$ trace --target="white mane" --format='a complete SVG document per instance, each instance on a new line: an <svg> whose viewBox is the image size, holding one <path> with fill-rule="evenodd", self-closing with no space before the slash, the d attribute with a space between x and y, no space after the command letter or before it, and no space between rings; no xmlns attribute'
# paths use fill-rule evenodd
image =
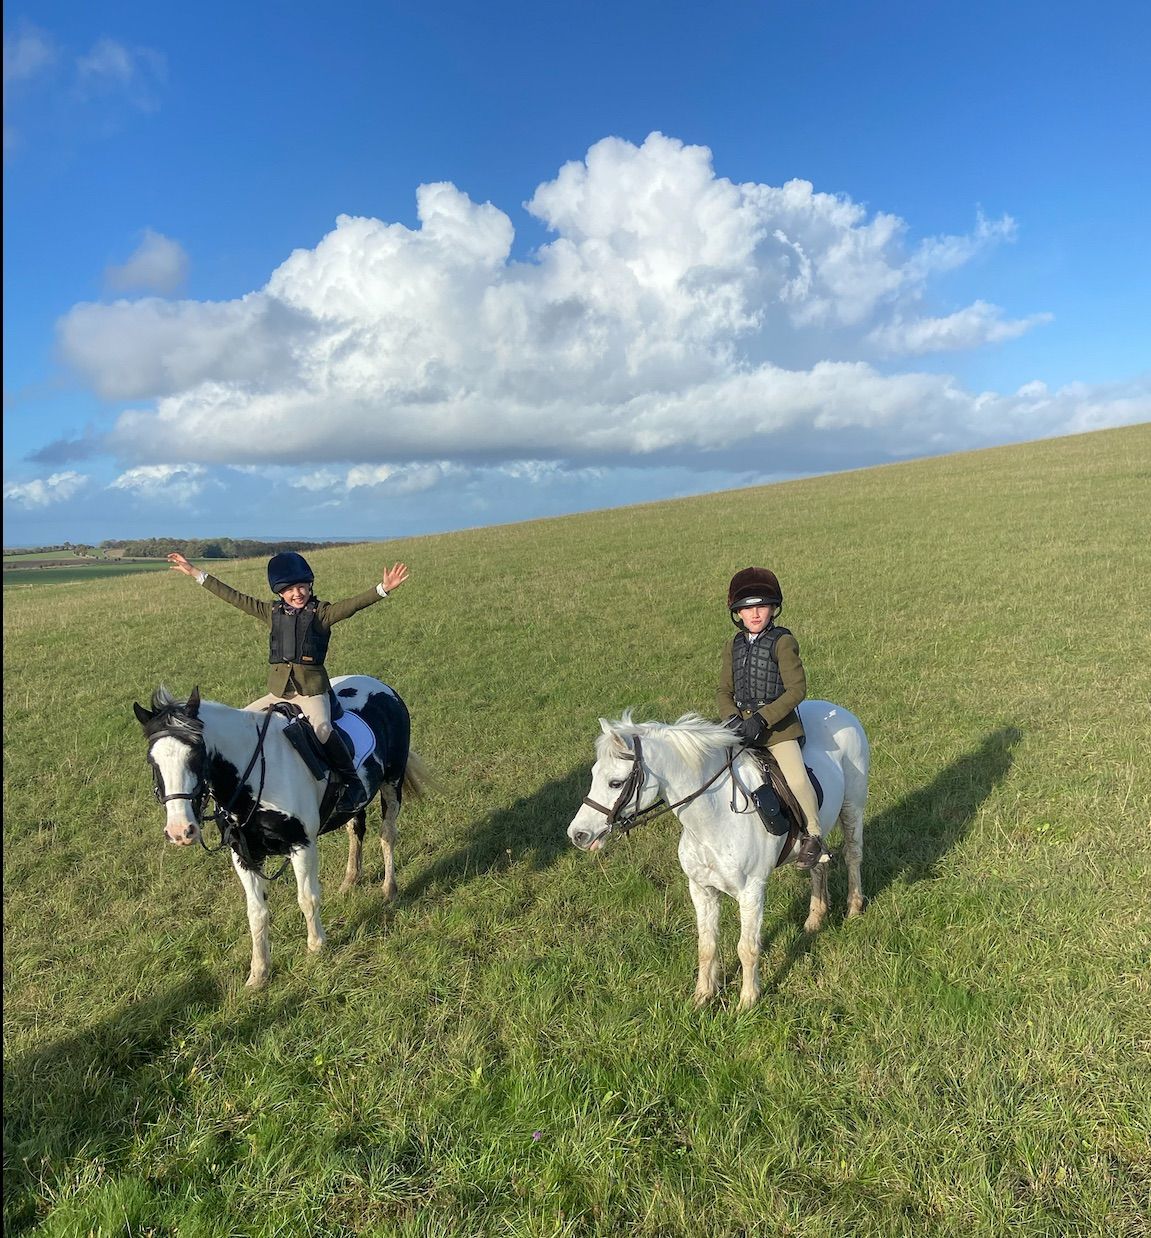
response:
<svg viewBox="0 0 1151 1238"><path fill-rule="evenodd" d="M629 708L618 721L600 720L605 729L596 742L597 757L603 759L613 752L628 748L627 740L639 735L643 741L654 740L667 744L687 764L701 769L712 757L726 752L740 743L739 737L724 725L706 719L695 713L684 714L673 723L650 722L634 722Z"/></svg>

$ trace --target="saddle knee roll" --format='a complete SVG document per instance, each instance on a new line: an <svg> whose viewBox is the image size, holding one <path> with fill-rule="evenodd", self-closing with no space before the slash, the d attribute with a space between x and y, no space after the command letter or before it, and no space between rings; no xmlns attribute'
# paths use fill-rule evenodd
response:
<svg viewBox="0 0 1151 1238"><path fill-rule="evenodd" d="M752 792L752 798L755 803L761 819L769 833L775 836L782 836L789 832L791 823L778 796L770 783L766 783Z"/></svg>

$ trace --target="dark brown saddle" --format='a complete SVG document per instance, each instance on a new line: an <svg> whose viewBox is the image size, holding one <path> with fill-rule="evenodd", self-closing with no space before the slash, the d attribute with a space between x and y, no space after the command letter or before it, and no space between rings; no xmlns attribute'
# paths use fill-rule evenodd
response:
<svg viewBox="0 0 1151 1238"><path fill-rule="evenodd" d="M769 834L780 836L786 833L787 838L776 864L782 864L789 856L797 841L806 835L803 812L769 748L747 748L764 773L765 785L751 794ZM806 772L815 791L818 805L822 806L824 796L823 789L811 769L805 765Z"/></svg>

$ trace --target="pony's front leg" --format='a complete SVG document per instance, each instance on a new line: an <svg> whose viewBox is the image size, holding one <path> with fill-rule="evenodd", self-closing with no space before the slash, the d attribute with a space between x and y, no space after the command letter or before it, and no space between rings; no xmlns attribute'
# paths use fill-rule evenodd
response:
<svg viewBox="0 0 1151 1238"><path fill-rule="evenodd" d="M322 950L327 940L320 919L320 890L318 874L318 850L314 838L305 846L295 848L291 854L291 861L296 876L298 904L305 918L307 925L309 951L314 953Z"/></svg>
<svg viewBox="0 0 1151 1238"><path fill-rule="evenodd" d="M696 911L698 936L698 970L694 1001L698 1007L717 995L719 989L718 928L719 921L720 894L715 888L703 886L689 876L689 890Z"/></svg>
<svg viewBox="0 0 1151 1238"><path fill-rule="evenodd" d="M231 854L232 862L246 895L247 913L252 942L252 954L250 972L246 983L248 987L259 988L266 984L270 970L270 951L268 935L269 914L266 897L266 881L262 874L243 867L234 850Z"/></svg>
<svg viewBox="0 0 1151 1238"><path fill-rule="evenodd" d="M748 884L739 896L740 918L741 929L738 950L742 971L742 980L739 1007L747 1010L758 1001L760 996L759 964L760 960L762 923L764 903L764 882L754 881Z"/></svg>

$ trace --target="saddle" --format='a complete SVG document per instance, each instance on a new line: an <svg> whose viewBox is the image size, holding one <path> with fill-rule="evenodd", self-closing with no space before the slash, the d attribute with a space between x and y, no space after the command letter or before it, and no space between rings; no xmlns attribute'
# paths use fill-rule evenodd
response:
<svg viewBox="0 0 1151 1238"><path fill-rule="evenodd" d="M304 761L312 775L319 781L330 771L330 763L323 747L306 717L298 706L290 702L278 702L269 707L270 712L278 713L288 720L283 733Z"/></svg>
<svg viewBox="0 0 1151 1238"><path fill-rule="evenodd" d="M768 832L777 837L787 835L787 841L777 863L785 861L797 841L805 835L804 814L769 749L749 748L744 749L753 756L763 773L765 782L750 795ZM823 790L811 769L804 766L815 791L818 805L822 806L824 795Z"/></svg>

